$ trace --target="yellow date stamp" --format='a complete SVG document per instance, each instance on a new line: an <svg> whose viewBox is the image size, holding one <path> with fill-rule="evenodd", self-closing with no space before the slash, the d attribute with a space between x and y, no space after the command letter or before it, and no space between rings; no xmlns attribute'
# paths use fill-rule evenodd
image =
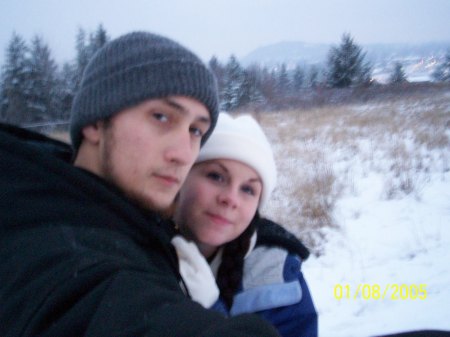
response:
<svg viewBox="0 0 450 337"><path fill-rule="evenodd" d="M337 300L348 300L352 299L375 300L425 300L427 297L427 284L386 284L386 285L362 283L353 288L348 284L335 284L333 292L334 298Z"/></svg>

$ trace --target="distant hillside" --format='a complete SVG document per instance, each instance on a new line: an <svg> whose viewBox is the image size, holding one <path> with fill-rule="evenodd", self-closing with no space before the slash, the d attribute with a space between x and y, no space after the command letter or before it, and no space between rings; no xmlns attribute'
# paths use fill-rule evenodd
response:
<svg viewBox="0 0 450 337"><path fill-rule="evenodd" d="M309 64L320 63L324 61L327 53L330 48L330 44L318 44L298 42L291 41L293 42L282 42L261 47L254 50L242 59L242 63L245 65L255 63L267 66L273 66L282 63L305 63Z"/></svg>
<svg viewBox="0 0 450 337"><path fill-rule="evenodd" d="M367 54L367 59L372 63L374 74L379 80L383 81L389 72L394 62L398 61L402 63L407 74L413 81L427 80L437 63L441 61L448 50L450 50L450 42L438 42L434 43L412 44L374 44L360 45ZM336 46L339 44L324 44L306 43L295 41L287 41L260 47L256 49L241 59L242 64L246 66L254 63L264 66L273 67L282 63L287 64L288 68L293 68L298 64L306 66L315 64L320 66L326 62L327 55L332 45Z"/></svg>

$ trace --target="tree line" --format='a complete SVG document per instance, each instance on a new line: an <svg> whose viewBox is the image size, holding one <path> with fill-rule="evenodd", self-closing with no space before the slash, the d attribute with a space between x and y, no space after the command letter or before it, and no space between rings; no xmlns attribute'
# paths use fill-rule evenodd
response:
<svg viewBox="0 0 450 337"><path fill-rule="evenodd" d="M73 61L64 63L60 68L53 57L50 49L41 36L34 36L29 45L19 34L13 33L6 50L6 59L1 71L0 84L0 121L25 126L31 126L50 121L67 125L69 119L72 100L79 86L82 74L89 60L95 52L109 40L107 32L100 24L95 32L88 33L83 29L79 29L75 42L76 56Z"/></svg>
<svg viewBox="0 0 450 337"><path fill-rule="evenodd" d="M82 73L93 54L110 39L104 27L100 24L95 31L88 33L80 28L76 36L75 47L76 56L73 61L58 66L54 59L48 46L41 37L35 36L29 44L20 36L14 32L6 51L6 60L1 70L0 85L0 121L27 126L37 125L48 122L66 124L69 119L72 100L79 86ZM298 97L325 88L340 88L365 87L373 85L371 64L367 61L366 54L349 33L344 33L339 44L330 48L325 64L321 67L313 65L309 66L297 64L292 70L285 64L270 68L254 64L246 67L242 66L233 54L223 65L214 55L209 62L209 66L216 76L218 81L220 98L220 109L227 111L232 111L245 108L262 109L276 109L280 107L295 106ZM436 81L450 82L450 50L443 63L438 67L433 76ZM396 62L388 82L398 84L408 82L401 63Z"/></svg>

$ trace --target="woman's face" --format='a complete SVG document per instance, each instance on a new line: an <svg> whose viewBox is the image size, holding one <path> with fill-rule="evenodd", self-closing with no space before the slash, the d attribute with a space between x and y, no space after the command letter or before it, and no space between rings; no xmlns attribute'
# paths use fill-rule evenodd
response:
<svg viewBox="0 0 450 337"><path fill-rule="evenodd" d="M247 228L255 214L258 206L262 190L262 181L254 169L238 161L225 159L215 159L197 164L193 167L180 191L175 218L176 223L180 226L183 235L197 243L200 250L206 257L210 256L222 245L235 239Z"/></svg>

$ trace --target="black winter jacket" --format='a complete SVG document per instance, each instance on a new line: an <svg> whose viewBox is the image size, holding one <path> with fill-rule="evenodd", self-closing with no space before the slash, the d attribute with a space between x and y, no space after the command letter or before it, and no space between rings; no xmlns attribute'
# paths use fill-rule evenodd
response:
<svg viewBox="0 0 450 337"><path fill-rule="evenodd" d="M185 296L180 285L176 255L171 245L167 224L156 215L143 210L131 203L115 188L94 175L75 167L70 163L71 153L69 146L41 135L10 126L0 125L0 336L241 336L276 336L275 330L255 316L249 314L227 319L218 313L206 310Z"/></svg>

